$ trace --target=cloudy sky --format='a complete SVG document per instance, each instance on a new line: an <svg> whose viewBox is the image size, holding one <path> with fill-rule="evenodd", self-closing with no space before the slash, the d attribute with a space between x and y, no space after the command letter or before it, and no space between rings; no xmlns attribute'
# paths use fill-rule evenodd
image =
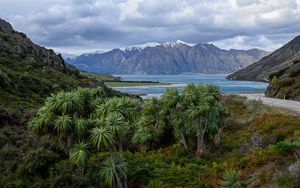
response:
<svg viewBox="0 0 300 188"><path fill-rule="evenodd" d="M174 41L179 39L189 43L209 42L226 49L234 48L239 49L247 49L255 47L272 51L300 34L300 0L0 0L0 17L9 21L16 30L26 33L34 42L61 52L74 53L78 54L84 52L114 48L149 42L159 42Z"/></svg>

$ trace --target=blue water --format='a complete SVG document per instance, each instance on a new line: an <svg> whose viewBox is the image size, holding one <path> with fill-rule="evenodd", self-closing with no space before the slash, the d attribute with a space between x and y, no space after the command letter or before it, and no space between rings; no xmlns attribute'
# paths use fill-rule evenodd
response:
<svg viewBox="0 0 300 188"><path fill-rule="evenodd" d="M121 77L122 80L131 81L155 81L173 83L172 85L152 86L144 86L122 87L114 87L115 90L132 94L145 94L144 98L153 97L157 97L163 94L166 89L172 87L176 87L181 93L186 85L190 83L203 84L214 84L220 86L221 92L226 93L231 93L236 94L234 93L257 92L264 92L268 85L267 83L257 82L243 81L239 81L227 80L224 78L228 75L222 74L194 74L192 75L112 75L114 76Z"/></svg>

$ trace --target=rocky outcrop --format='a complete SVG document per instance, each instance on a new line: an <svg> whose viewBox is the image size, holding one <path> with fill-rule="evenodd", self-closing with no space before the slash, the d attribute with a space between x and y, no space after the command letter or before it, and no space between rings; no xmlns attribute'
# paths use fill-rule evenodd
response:
<svg viewBox="0 0 300 188"><path fill-rule="evenodd" d="M15 31L9 23L3 20L0 20L0 112L1 110L1 106L6 109L18 109L23 110L23 107L29 108L43 102L46 96L61 90L68 90L80 86L96 86L103 85L102 82L82 76L77 68L71 65L66 63L60 55L55 54L53 50L47 49L35 44L23 33Z"/></svg>
<svg viewBox="0 0 300 188"><path fill-rule="evenodd" d="M228 76L228 79L239 80L245 80L260 81L269 82L271 78L270 79L270 74L275 71L279 66L280 65L292 58L293 58L294 55L300 51L300 36L297 36L297 37L279 49L275 51L269 55L263 58L259 61L247 67Z"/></svg>
<svg viewBox="0 0 300 188"><path fill-rule="evenodd" d="M266 91L266 96L279 98L288 99L300 100L300 36L298 36L279 49L275 51L271 54L265 57L259 61L251 65L246 68L236 72L228 76L228 79L239 80L263 81L270 83Z"/></svg>
<svg viewBox="0 0 300 188"><path fill-rule="evenodd" d="M181 41L174 42L171 42L143 47L144 48L138 47L127 48L123 50L119 49L114 49L106 53L84 54L72 60L67 61L80 69L86 71L101 73L118 74L170 74L193 73L230 73L243 68L258 60L268 54L267 52L258 49L246 50L223 50L211 44L205 44L189 45Z"/></svg>
<svg viewBox="0 0 300 188"><path fill-rule="evenodd" d="M271 80L270 84L267 89L266 92L266 96L280 98L289 99L300 100L300 52L296 53L291 59L277 66L276 66L270 70L269 77Z"/></svg>
<svg viewBox="0 0 300 188"><path fill-rule="evenodd" d="M72 74L79 71L75 67L65 63L64 59L59 55L55 54L53 50L42 47L35 44L23 33L15 31L9 23L4 20L0 19L0 52L7 55L11 57L17 58L19 60L23 62L37 61L42 64L43 63L51 66L63 72Z"/></svg>

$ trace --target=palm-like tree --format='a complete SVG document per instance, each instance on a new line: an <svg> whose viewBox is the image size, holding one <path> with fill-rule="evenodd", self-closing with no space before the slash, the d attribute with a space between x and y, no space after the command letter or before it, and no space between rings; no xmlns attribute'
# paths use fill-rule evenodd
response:
<svg viewBox="0 0 300 188"><path fill-rule="evenodd" d="M73 96L76 100L78 105L76 111L77 109L77 113L81 116L85 116L92 112L95 108L95 106L93 106L93 102L95 99L97 95L94 94L96 89L96 92L98 88L92 89L84 88L80 88L78 89L77 89Z"/></svg>
<svg viewBox="0 0 300 188"><path fill-rule="evenodd" d="M139 115L138 107L139 107L141 103L140 100L136 99L133 99L128 97L124 97L119 99L119 103L120 113L123 115L124 119L130 123L131 123L137 120L140 114Z"/></svg>
<svg viewBox="0 0 300 188"><path fill-rule="evenodd" d="M96 110L98 117L105 117L109 115L107 114L113 113L111 112L116 113L122 114L120 113L122 113L122 109L120 107L119 102L119 98L111 98L107 100L102 105L98 106L97 110Z"/></svg>
<svg viewBox="0 0 300 188"><path fill-rule="evenodd" d="M178 110L171 115L171 120L173 124L175 129L175 133L177 138L180 138L180 141L186 150L188 147L187 142L185 134L186 130L186 123L185 116L183 112L179 110Z"/></svg>
<svg viewBox="0 0 300 188"><path fill-rule="evenodd" d="M193 104L189 106L187 112L186 112L188 117L193 121L195 122L194 124L196 127L197 145L196 155L197 154L202 154L204 151L204 137L206 130L206 125L203 126L203 122L202 124L203 119L202 119L208 112L209 108L207 104L199 105L195 105Z"/></svg>
<svg viewBox="0 0 300 188"><path fill-rule="evenodd" d="M162 118L163 118L161 114L162 112L162 104L160 100L156 98L152 98L147 100L146 100L143 105L144 113L144 117L146 118L142 118L142 121L147 122L150 124L151 128L154 132L160 132L164 125Z"/></svg>
<svg viewBox="0 0 300 188"><path fill-rule="evenodd" d="M42 132L43 128L44 128L42 122L41 124L40 120L38 116L34 117L33 117L28 124L28 126L27 126L29 130L30 130L36 134L40 134L38 133Z"/></svg>
<svg viewBox="0 0 300 188"><path fill-rule="evenodd" d="M111 132L118 143L119 147L119 151L122 152L122 145L123 135L125 135L127 130L126 129L124 119L122 115L116 113L112 113L107 116L105 120L106 124L106 126L110 132Z"/></svg>
<svg viewBox="0 0 300 188"><path fill-rule="evenodd" d="M110 130L106 127L96 127L91 130L90 140L96 147L99 151L101 148L102 147L107 148L111 146L113 143L114 139L113 135Z"/></svg>
<svg viewBox="0 0 300 188"><path fill-rule="evenodd" d="M210 129L209 131L213 134L214 138L214 145L218 145L220 141L222 133L226 125L226 119L229 115L229 113L227 109L223 107L219 104L212 109L212 115L210 119L211 124Z"/></svg>
<svg viewBox="0 0 300 188"><path fill-rule="evenodd" d="M217 102L221 99L220 98L221 95L219 86L213 85L214 84L210 84L206 85L206 91L208 95L213 97L214 101L218 101Z"/></svg>
<svg viewBox="0 0 300 188"><path fill-rule="evenodd" d="M54 118L54 114L48 110L47 110L44 108L42 108L38 113L38 115L31 120L28 124L28 128L34 132L34 133L38 134L46 132L53 124Z"/></svg>
<svg viewBox="0 0 300 188"><path fill-rule="evenodd" d="M86 163L88 158L89 152L88 150L89 146L87 143L82 142L78 142L71 151L70 154L70 159L73 163L77 165L78 168L80 168L81 172L82 175L84 171L84 167Z"/></svg>
<svg viewBox="0 0 300 188"><path fill-rule="evenodd" d="M184 90L182 97L183 97L183 101L187 106L192 104L196 104L199 103L199 99L203 98L202 97L201 95L203 94L204 86L202 85L188 84L186 88Z"/></svg>
<svg viewBox="0 0 300 188"><path fill-rule="evenodd" d="M188 116L190 120L194 122L196 132L197 142L197 147L196 154L202 154L204 151L204 145L205 147L204 138L205 134L207 133L208 121L211 112L211 108L215 105L218 93L213 86L208 87L204 85L198 85L198 86L191 84L193 85L188 85L188 86L184 91L183 95L184 101L183 103L188 106L186 111L186 115ZM217 92L215 93L212 92Z"/></svg>
<svg viewBox="0 0 300 188"><path fill-rule="evenodd" d="M90 91L92 97L96 98L100 98L105 97L106 93L107 92L103 89L105 88L100 87L95 88L91 89L91 93Z"/></svg>
<svg viewBox="0 0 300 188"><path fill-rule="evenodd" d="M132 138L132 142L135 144L140 144L141 146L141 148L140 148L142 152L145 152L147 149L147 144L152 138L151 132L150 132L149 128L145 126L139 125L136 129Z"/></svg>
<svg viewBox="0 0 300 188"><path fill-rule="evenodd" d="M180 96L177 89L175 88L168 88L165 93L162 97L162 101L163 105L169 109L175 109L180 101Z"/></svg>
<svg viewBox="0 0 300 188"><path fill-rule="evenodd" d="M76 119L75 122L75 132L77 136L79 139L83 138L83 137L87 132L89 125L88 121L86 119L80 118L81 119Z"/></svg>
<svg viewBox="0 0 300 188"><path fill-rule="evenodd" d="M127 187L126 177L127 169L127 165L125 159L120 155L115 155L111 157L106 159L103 163L100 172L101 177L104 178L105 183L111 187L115 187L117 186L119 188Z"/></svg>
<svg viewBox="0 0 300 188"><path fill-rule="evenodd" d="M72 118L68 115L63 115L61 116L57 116L55 120L54 121L54 129L55 129L57 134L59 138L61 138L67 135L67 132L72 129L73 123Z"/></svg>

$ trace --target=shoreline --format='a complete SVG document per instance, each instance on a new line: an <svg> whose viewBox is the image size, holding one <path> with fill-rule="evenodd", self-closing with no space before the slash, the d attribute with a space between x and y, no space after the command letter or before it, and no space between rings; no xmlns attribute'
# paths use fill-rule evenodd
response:
<svg viewBox="0 0 300 188"><path fill-rule="evenodd" d="M113 88L118 87L125 87L142 86L153 86L168 85L172 85L175 83L161 82L155 81L157 82L151 81L104 81L104 84L109 87Z"/></svg>

